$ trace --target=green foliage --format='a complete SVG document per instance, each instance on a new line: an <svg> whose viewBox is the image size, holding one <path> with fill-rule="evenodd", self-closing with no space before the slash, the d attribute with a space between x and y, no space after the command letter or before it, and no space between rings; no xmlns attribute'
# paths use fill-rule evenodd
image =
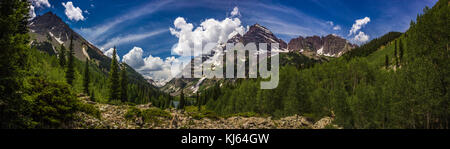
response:
<svg viewBox="0 0 450 149"><path fill-rule="evenodd" d="M153 117L161 117L170 119L172 117L169 112L163 110L158 108L148 108L150 109L143 110L142 113L143 119L144 121L152 118Z"/></svg>
<svg viewBox="0 0 450 149"><path fill-rule="evenodd" d="M182 89L180 96L179 104L178 108L181 109L183 109L185 107L186 103L183 90Z"/></svg>
<svg viewBox="0 0 450 149"><path fill-rule="evenodd" d="M127 111L124 116L127 120L134 120L134 118L139 117L143 116L142 115L141 109L140 111L138 108L137 108L133 106L131 106Z"/></svg>
<svg viewBox="0 0 450 149"><path fill-rule="evenodd" d="M400 38L399 41L399 63L402 63L404 52L404 44L402 42L402 38Z"/></svg>
<svg viewBox="0 0 450 149"><path fill-rule="evenodd" d="M160 122L160 118L171 119L172 117L169 112L162 110L158 108L151 108L143 110L141 110L133 106L131 106L125 114L124 117L128 120L133 120L136 118L142 118L143 122L158 123Z"/></svg>
<svg viewBox="0 0 450 149"><path fill-rule="evenodd" d="M109 75L109 100L120 100L120 91L119 74L119 67L118 62L116 58L116 49L114 48L111 64Z"/></svg>
<svg viewBox="0 0 450 149"><path fill-rule="evenodd" d="M385 69L388 69L389 67L389 58L387 54L385 57Z"/></svg>
<svg viewBox="0 0 450 149"><path fill-rule="evenodd" d="M122 102L127 102L128 100L128 96L127 92L128 88L127 72L125 68L125 67L124 65L122 71L121 69L120 82L120 87L121 87L120 91L121 95L120 93L120 98Z"/></svg>
<svg viewBox="0 0 450 149"><path fill-rule="evenodd" d="M75 80L75 68L74 64L75 66L74 61L75 61L73 45L73 33L70 38L69 52L68 55L68 61L66 73L66 82L71 85L73 85L73 81Z"/></svg>
<svg viewBox="0 0 450 149"><path fill-rule="evenodd" d="M29 39L27 25L27 21L29 18L29 4L27 1L9 0L2 0L0 3L0 45L1 49L0 60L0 128L21 128L26 127L30 121L30 118L24 113L29 110L30 102L24 99L24 76L26 76L29 65L28 57L29 45L28 47Z"/></svg>
<svg viewBox="0 0 450 149"><path fill-rule="evenodd" d="M30 108L30 115L33 120L30 127L43 128L59 128L66 124L74 119L74 115L78 108L78 101L75 95L71 90L69 85L61 82L57 82L49 81L41 77L33 77L29 79L29 83L30 87L27 91L28 97L31 102L32 100L32 105Z"/></svg>
<svg viewBox="0 0 450 149"><path fill-rule="evenodd" d="M199 119L198 120L203 118L207 118L215 120L219 118L219 116L214 112L210 110L208 110L204 108L200 107L200 111L198 107L192 106L186 106L185 108L185 112L190 116L195 119Z"/></svg>
<svg viewBox="0 0 450 149"><path fill-rule="evenodd" d="M65 67L66 63L66 56L65 54L66 50L63 44L61 44L61 48L59 54L59 63L61 67Z"/></svg>
<svg viewBox="0 0 450 149"><path fill-rule="evenodd" d="M85 104L81 102L78 102L76 108L77 106L77 110L83 112L87 114L95 117L99 119L101 118L101 114L100 110L93 105L89 104Z"/></svg>
<svg viewBox="0 0 450 149"><path fill-rule="evenodd" d="M88 94L90 93L89 91L90 81L89 66L89 62L88 58L86 58L85 65L84 73L83 82L84 93Z"/></svg>

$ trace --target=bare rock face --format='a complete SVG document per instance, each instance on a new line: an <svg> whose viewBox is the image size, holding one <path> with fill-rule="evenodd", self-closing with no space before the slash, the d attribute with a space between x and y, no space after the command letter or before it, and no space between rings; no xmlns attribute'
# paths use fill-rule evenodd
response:
<svg viewBox="0 0 450 149"><path fill-rule="evenodd" d="M289 43L288 46L289 51L300 52L314 52L319 55L321 55L333 57L338 57L354 48L358 47L357 46L348 42L347 40L340 37L339 36L330 34L324 37L314 36L305 38L300 36L300 37L292 39Z"/></svg>
<svg viewBox="0 0 450 149"><path fill-rule="evenodd" d="M245 45L252 42L256 44L257 45L260 43L279 43L280 50L288 49L287 48L287 43L282 40L278 38L269 30L263 26L262 26L258 24L255 24L251 26L250 27L246 34L239 39L240 42L244 43L244 45ZM234 41L236 40L232 38ZM270 47L268 44L268 48Z"/></svg>
<svg viewBox="0 0 450 149"><path fill-rule="evenodd" d="M326 129L330 128L341 129L343 128L338 126L334 124L332 124L332 123L334 119L333 117L325 117L321 119L315 123L314 124L312 127L314 129Z"/></svg>

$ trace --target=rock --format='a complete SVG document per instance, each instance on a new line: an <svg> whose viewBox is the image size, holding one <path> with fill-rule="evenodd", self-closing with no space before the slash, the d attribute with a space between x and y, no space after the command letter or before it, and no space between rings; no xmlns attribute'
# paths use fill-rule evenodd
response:
<svg viewBox="0 0 450 149"><path fill-rule="evenodd" d="M327 117L323 118L316 122L313 126L314 129L324 129L327 125L331 125L331 124L333 120L334 119L330 117Z"/></svg>
<svg viewBox="0 0 450 149"><path fill-rule="evenodd" d="M318 55L322 55L334 57L338 57L347 52L358 46L350 43L345 39L336 35L331 34L324 37L314 36L305 38L300 36L289 41L288 46L289 51L295 51L303 53L308 52L313 52Z"/></svg>

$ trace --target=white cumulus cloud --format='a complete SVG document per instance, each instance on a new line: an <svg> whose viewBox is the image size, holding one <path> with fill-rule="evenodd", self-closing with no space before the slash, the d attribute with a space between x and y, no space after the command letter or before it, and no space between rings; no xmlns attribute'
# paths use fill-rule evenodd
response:
<svg viewBox="0 0 450 149"><path fill-rule="evenodd" d="M234 7L231 13L230 12L231 16L239 16L240 14L238 7L236 7L238 6Z"/></svg>
<svg viewBox="0 0 450 149"><path fill-rule="evenodd" d="M82 13L84 12L78 7L75 7L71 1L69 1L66 3L63 2L62 4L65 8L65 13L67 17L71 20L76 21L85 20L85 19Z"/></svg>
<svg viewBox="0 0 450 149"><path fill-rule="evenodd" d="M139 68L145 65L144 60L142 58L143 53L143 49L139 47L133 47L128 53L123 56L122 61L123 62L127 63L129 65L134 68Z"/></svg>
<svg viewBox="0 0 450 149"><path fill-rule="evenodd" d="M108 57L111 58L112 58L113 52L114 49L112 48L109 49L103 52L103 54ZM120 58L118 54L117 55L117 50L116 52L116 57L119 62L120 60ZM103 49L101 50L103 51Z"/></svg>
<svg viewBox="0 0 450 149"><path fill-rule="evenodd" d="M363 26L367 24L371 21L369 17L364 17L366 18L356 20L352 27L350 31L349 36L353 34L357 34L355 33L360 30Z"/></svg>
<svg viewBox="0 0 450 149"><path fill-rule="evenodd" d="M49 4L48 0L29 0L30 4L31 3L29 12L30 18L30 19L34 19L32 18L36 17L35 9L38 8L42 8L51 7L50 2Z"/></svg>
<svg viewBox="0 0 450 149"><path fill-rule="evenodd" d="M330 26L331 26L332 29L336 31L341 30L341 26L336 24L335 26L335 23L332 21L326 21L326 24Z"/></svg>
<svg viewBox="0 0 450 149"><path fill-rule="evenodd" d="M128 53L123 56L123 58L122 62L126 63L136 70L138 72L144 76L145 78L154 80L157 84L162 85L163 85L169 81L173 78L172 73L172 71L181 71L179 70L172 70L171 64L179 62L179 59L178 59L173 56L163 59L159 57L154 57L150 55L144 58L143 55L143 49L139 47L133 47Z"/></svg>
<svg viewBox="0 0 450 149"><path fill-rule="evenodd" d="M50 7L51 6L49 2L47 1L49 0L30 0L30 1L34 6L39 7Z"/></svg>
<svg viewBox="0 0 450 149"><path fill-rule="evenodd" d="M354 38L353 40L360 43L363 43L369 40L369 36L364 33L365 32L360 31Z"/></svg>
<svg viewBox="0 0 450 149"><path fill-rule="evenodd" d="M341 30L341 26L337 25L333 27L333 30L337 30L335 31L340 30Z"/></svg>
<svg viewBox="0 0 450 149"><path fill-rule="evenodd" d="M334 24L334 22L332 21L327 21L326 23L331 26L335 25Z"/></svg>
<svg viewBox="0 0 450 149"><path fill-rule="evenodd" d="M35 10L33 5L30 5L29 13L30 19L32 19L36 17L36 15Z"/></svg>
<svg viewBox="0 0 450 149"><path fill-rule="evenodd" d="M172 53L179 55L189 55L189 51L195 47L200 45L204 46L209 43L214 43L218 44L220 43L224 43L230 38L237 34L243 35L245 32L245 28L241 24L240 18L226 18L221 21L214 19L208 19L202 22L199 27L195 28L192 23L187 23L183 17L177 17L174 22L174 28L170 28L170 32L178 38L178 42L172 50ZM212 49L203 49L207 52Z"/></svg>

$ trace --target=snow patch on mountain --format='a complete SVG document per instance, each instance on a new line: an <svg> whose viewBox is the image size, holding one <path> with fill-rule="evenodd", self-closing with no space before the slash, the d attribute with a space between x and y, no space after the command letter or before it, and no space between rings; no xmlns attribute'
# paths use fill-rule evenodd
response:
<svg viewBox="0 0 450 149"><path fill-rule="evenodd" d="M59 44L63 44L64 42L59 38L53 35L53 33L49 32L48 32L50 36L54 38Z"/></svg>

